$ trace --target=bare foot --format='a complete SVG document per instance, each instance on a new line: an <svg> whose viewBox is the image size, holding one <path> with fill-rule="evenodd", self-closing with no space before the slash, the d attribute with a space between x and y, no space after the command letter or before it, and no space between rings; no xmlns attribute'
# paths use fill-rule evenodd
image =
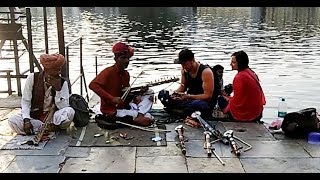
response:
<svg viewBox="0 0 320 180"><path fill-rule="evenodd" d="M152 119L148 117L144 117L144 115L139 113L139 114L133 121L134 124L140 126L146 126L144 127L152 125L154 123Z"/></svg>

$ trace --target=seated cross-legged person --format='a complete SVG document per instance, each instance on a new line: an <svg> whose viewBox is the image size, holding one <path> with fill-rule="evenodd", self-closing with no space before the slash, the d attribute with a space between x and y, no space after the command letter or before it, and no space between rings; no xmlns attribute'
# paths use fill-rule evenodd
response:
<svg viewBox="0 0 320 180"><path fill-rule="evenodd" d="M229 115L230 119L235 121L244 122L260 121L262 117L263 107L266 103L264 93L260 85L258 76L248 67L249 59L247 55L244 51L240 51L232 54L231 57L231 64L232 70L237 70L238 72L234 77L232 86L233 88L233 96L227 95L226 93L218 99L219 106L220 106L224 113Z"/></svg>
<svg viewBox="0 0 320 180"><path fill-rule="evenodd" d="M129 87L130 77L129 72L125 70L128 66L130 61L129 59L133 56L133 49L129 46L121 42L119 42L114 45L112 49L114 56L115 64L111 66L106 68L102 71L90 82L89 87L92 90L100 97L100 110L101 114L95 117L98 124L103 126L104 121L108 121L113 122L117 120L136 125L143 126L150 126L153 122L153 118L150 113L147 113L151 110L153 103L153 98L154 94L153 90L147 87L143 87L134 99L133 101L126 99L121 99L124 89ZM114 123L108 128L117 128L118 126Z"/></svg>
<svg viewBox="0 0 320 180"><path fill-rule="evenodd" d="M36 134L42 130L46 115L53 109L50 108L54 107L54 113L52 119L49 119L48 131L53 130L65 129L70 130L69 127L72 127L71 122L72 124L75 112L69 105L69 90L67 81L60 77L61 69L65 62L64 56L60 54L51 54L53 55L44 54L40 56L40 61L44 68L43 72L30 73L27 77L21 100L21 113L10 117L8 121L9 125L14 132L21 135L27 135Z"/></svg>
<svg viewBox="0 0 320 180"><path fill-rule="evenodd" d="M194 53L188 49L180 51L178 60L182 67L181 72L181 82L179 88L171 95L168 94L169 92L165 90L160 91L158 97L169 113L173 109L177 109L182 110L182 114L183 118L190 116L193 112L197 111L201 112L202 116L207 116L212 114L212 110L217 101L217 98L220 93L219 83L210 67L207 65L202 64L196 61L194 57ZM216 80L216 82L213 81Z"/></svg>

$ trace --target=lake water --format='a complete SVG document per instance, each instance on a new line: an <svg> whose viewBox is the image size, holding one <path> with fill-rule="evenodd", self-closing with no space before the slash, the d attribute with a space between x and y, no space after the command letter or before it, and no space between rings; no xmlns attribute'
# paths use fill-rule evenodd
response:
<svg viewBox="0 0 320 180"><path fill-rule="evenodd" d="M65 42L68 43L80 36L84 37L83 44L84 68L87 84L95 77L95 57L98 57L98 72L114 63L113 56L111 49L113 44L118 41L126 41L135 48L135 54L128 69L133 78L143 70L146 73L136 80L136 84L141 84L169 76L180 76L180 65L172 63L179 53L183 48L190 48L195 54L195 60L211 65L220 64L225 67L224 80L225 84L231 83L237 71L231 71L230 62L230 57L233 52L243 50L248 54L250 60L249 65L258 75L267 100L264 113L264 119L272 121L276 116L279 97L284 97L287 102L289 112L309 107L319 108L320 97L318 93L320 89L319 72L320 63L318 59L320 55L320 8L316 7L307 8L301 7L276 7L272 8L250 7L200 7L196 8L188 7L145 7L141 8L133 7L128 8L122 7L63 7L64 17L64 26ZM43 8L31 8L33 41L34 52L37 58L45 52L43 18ZM49 53L58 52L57 28L55 16L55 8L47 8L49 41ZM79 45L74 45L70 50L70 77L71 81L76 78L79 72ZM163 88L174 89L179 86L176 82L155 87L156 92ZM21 57L21 68L23 72L28 66L28 53ZM14 68L13 61L7 61L3 68ZM72 92L79 93L79 84L75 84ZM6 83L1 78L2 84ZM16 83L12 82L15 89ZM25 27L25 37L27 38ZM21 23L26 24L23 20Z"/></svg>

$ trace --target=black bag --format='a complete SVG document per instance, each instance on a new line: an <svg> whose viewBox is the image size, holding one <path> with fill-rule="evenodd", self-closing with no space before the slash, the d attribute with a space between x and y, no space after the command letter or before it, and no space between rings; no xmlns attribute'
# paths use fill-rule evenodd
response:
<svg viewBox="0 0 320 180"><path fill-rule="evenodd" d="M116 121L120 121L129 124L133 124L133 117L128 115L123 117L107 116L105 116L101 114L97 114L95 117L95 120L98 126L99 127L103 129L113 130L119 128L123 127L123 125L116 123Z"/></svg>
<svg viewBox="0 0 320 180"><path fill-rule="evenodd" d="M307 108L296 112L294 112L286 114L283 121L281 126L282 130L285 134L287 136L291 138L295 138L297 139L302 138L306 138L309 132L315 132L319 131L319 120L317 117L316 109L314 108Z"/></svg>
<svg viewBox="0 0 320 180"><path fill-rule="evenodd" d="M72 94L69 99L70 108L71 106L75 111L75 113L73 121L74 122L76 127L82 127L86 126L89 122L90 117L90 113L88 103L81 95L76 94Z"/></svg>

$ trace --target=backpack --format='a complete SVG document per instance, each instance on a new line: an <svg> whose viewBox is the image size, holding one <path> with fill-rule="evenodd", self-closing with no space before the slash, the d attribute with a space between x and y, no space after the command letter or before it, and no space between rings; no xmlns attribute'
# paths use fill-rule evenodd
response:
<svg viewBox="0 0 320 180"><path fill-rule="evenodd" d="M71 106L75 111L75 113L73 121L74 122L76 127L82 127L86 126L89 122L90 117L90 113L88 104L84 98L80 95L76 94L72 94L69 99L70 108Z"/></svg>
<svg viewBox="0 0 320 180"><path fill-rule="evenodd" d="M315 108L307 108L296 112L292 112L285 115L283 121L281 125L282 130L286 136L297 139L304 138L306 138L310 132L318 132L319 130L319 120L317 117L317 113Z"/></svg>
<svg viewBox="0 0 320 180"><path fill-rule="evenodd" d="M212 95L212 96L216 101L218 97L221 93L221 85L219 80L218 75L214 69L212 68L214 67L207 64L205 64L206 66L210 68L213 73L214 77L214 91ZM214 103L213 106L215 105Z"/></svg>

